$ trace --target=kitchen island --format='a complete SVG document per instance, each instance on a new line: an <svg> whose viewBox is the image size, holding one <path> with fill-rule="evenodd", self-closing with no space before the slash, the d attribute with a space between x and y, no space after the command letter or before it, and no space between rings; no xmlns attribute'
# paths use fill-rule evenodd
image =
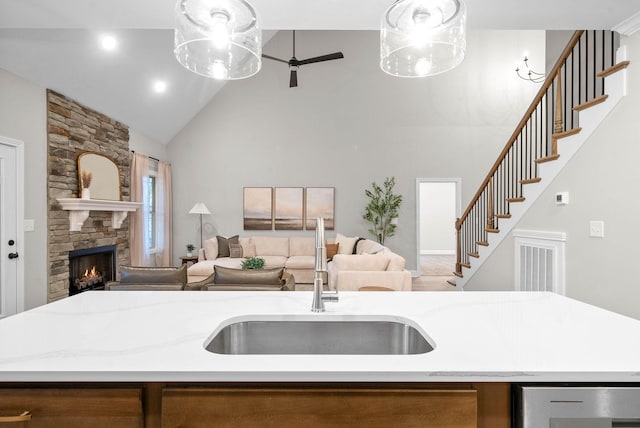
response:
<svg viewBox="0 0 640 428"><path fill-rule="evenodd" d="M211 388L223 388L222 400L238 391L234 384L255 389L264 386L273 393L264 393L271 401L281 385L290 386L297 397L313 391L353 386L367 394L375 386L411 402L409 391L443 390L448 401L450 392L460 401L455 408L481 409L489 395L499 394L504 405L505 386L515 382L590 382L595 383L640 382L640 321L550 293L483 292L341 293L339 303L326 303L327 312L318 314L310 312L312 292L86 292L0 321L0 383L9 388L96 385L100 388L125 386L140 387L147 426L170 409L186 408L180 391L190 398L185 402L202 404ZM268 317L288 316L302 320L353 316L399 318L408 320L423 332L434 348L431 352L412 355L222 355L205 351L204 344L223 323L256 315ZM189 386L199 386L195 396ZM470 401L469 391L475 391L474 399Z"/></svg>

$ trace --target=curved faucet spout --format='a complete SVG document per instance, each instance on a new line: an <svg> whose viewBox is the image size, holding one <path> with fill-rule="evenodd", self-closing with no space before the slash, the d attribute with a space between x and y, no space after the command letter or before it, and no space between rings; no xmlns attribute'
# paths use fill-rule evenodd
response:
<svg viewBox="0 0 640 428"><path fill-rule="evenodd" d="M325 312L324 301L337 302L338 298L337 292L331 292L327 293L323 292L324 274L327 270L327 261L325 241L324 230L324 219L321 217L316 217L315 249L314 285L314 290L312 304L312 312Z"/></svg>

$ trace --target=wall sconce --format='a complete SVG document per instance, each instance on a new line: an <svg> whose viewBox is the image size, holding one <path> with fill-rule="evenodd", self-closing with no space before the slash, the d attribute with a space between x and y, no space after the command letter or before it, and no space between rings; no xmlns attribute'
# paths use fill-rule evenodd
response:
<svg viewBox="0 0 640 428"><path fill-rule="evenodd" d="M528 80L534 83L540 83L544 82L545 78L545 73L538 73L531 69L528 64L528 58L525 54L522 64L524 68L523 72L526 72L526 75L524 77L521 73L521 68L519 63L515 69L517 76L524 80Z"/></svg>

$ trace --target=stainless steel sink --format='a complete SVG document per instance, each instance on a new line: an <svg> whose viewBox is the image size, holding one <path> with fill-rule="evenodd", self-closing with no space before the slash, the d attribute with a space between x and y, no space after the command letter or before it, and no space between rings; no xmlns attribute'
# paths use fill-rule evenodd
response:
<svg viewBox="0 0 640 428"><path fill-rule="evenodd" d="M309 318L293 316L288 317L235 320L224 324L205 342L205 349L216 354L329 354L378 355L399 355L422 354L432 351L434 347L417 326L413 326L410 321L395 317L376 317L376 319L359 317L319 317Z"/></svg>

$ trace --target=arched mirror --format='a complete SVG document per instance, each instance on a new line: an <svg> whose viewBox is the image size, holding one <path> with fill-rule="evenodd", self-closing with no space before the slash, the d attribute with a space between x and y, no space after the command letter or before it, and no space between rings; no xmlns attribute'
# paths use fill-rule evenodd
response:
<svg viewBox="0 0 640 428"><path fill-rule="evenodd" d="M120 201L120 181L119 170L116 164L111 160L104 156L93 153L84 153L78 157L78 171L79 193L82 193L82 189L88 187L91 199L112 200Z"/></svg>

